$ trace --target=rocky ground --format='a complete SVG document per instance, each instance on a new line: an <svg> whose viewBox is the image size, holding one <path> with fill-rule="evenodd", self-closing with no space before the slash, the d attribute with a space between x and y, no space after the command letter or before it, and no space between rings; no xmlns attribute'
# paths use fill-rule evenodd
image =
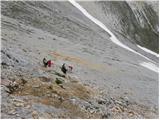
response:
<svg viewBox="0 0 160 120"><path fill-rule="evenodd" d="M46 68L42 67L36 68L27 73L29 74L24 76L22 72L19 76L15 74L15 76L10 79L11 81L7 81L2 78L1 85L2 98L1 113L1 118L11 118L20 119L18 118L24 119L33 118L38 119L64 118L104 118L102 119L111 118L156 118L157 110L148 108L142 105L135 103L130 102L128 98L126 97L115 98L107 96L102 90L94 89L90 85L86 84L82 84L74 75L70 74L65 76L60 71ZM61 66L53 66L58 68ZM12 81L14 83L9 84Z"/></svg>
<svg viewBox="0 0 160 120"><path fill-rule="evenodd" d="M87 2L79 1L80 5L82 5L89 13L97 18L110 28L110 30L117 32L133 43L135 43L150 49L151 50L157 52L159 51L158 46L159 46L159 42L158 37L159 39L158 24L159 24L158 19L158 14L159 16L158 10L159 6L158 5L158 1L154 0L156 1L121 1L123 2L115 1L108 1L110 2L103 1L99 1ZM120 40L126 44L126 39L124 42L124 38L119 38Z"/></svg>
<svg viewBox="0 0 160 120"><path fill-rule="evenodd" d="M158 74L143 67L138 64L138 61L145 61L145 59L139 56L129 52L111 42L109 39L109 35L87 19L75 8L67 2L57 2L53 3L49 2L10 2L2 1L2 14L1 18L2 24L1 28L2 42L2 46L1 53L2 57L1 68L1 118L55 118L158 118ZM60 67L64 62L73 66L73 72L65 75L61 72ZM45 57L54 61L54 65L50 68L43 67L42 59Z"/></svg>

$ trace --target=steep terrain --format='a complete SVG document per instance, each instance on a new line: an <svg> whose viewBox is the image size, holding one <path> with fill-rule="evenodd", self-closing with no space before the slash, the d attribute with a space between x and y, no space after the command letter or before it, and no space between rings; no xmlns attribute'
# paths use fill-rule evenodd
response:
<svg viewBox="0 0 160 120"><path fill-rule="evenodd" d="M139 40L134 36L137 29L133 27L125 27L116 18L108 17L107 18L111 19L105 22L106 15L123 17L125 13L119 10L122 7L128 10L128 6L137 6L132 3L119 2L115 8L115 14L113 14L112 10L104 10L111 12L103 13L104 8L108 8L115 5L115 3L109 2L87 2L79 3L83 6L92 14L107 25L107 26L122 42L152 60L152 62L139 55L133 53L113 43L110 39L110 34L105 31L89 19L68 1L59 2L27 1L21 2L23 1L1 1L1 28L2 44L1 53L2 57L1 68L1 91L2 95L1 110L1 118L158 118L158 73L144 67L138 64L144 62L151 62L156 66L158 66L158 58L154 55L147 53L136 46L137 43L158 52L157 45L158 34L157 27L157 17L152 10L150 12L154 15L155 21L146 23L144 19L143 23L148 25L145 31L150 31L150 37L154 40L150 47L146 45L151 42L149 37L143 34L143 24L138 22L134 23L134 19L138 19L134 14L142 8L136 7L133 11L132 17L126 17L128 18L124 24L132 26L137 24L139 32L137 33ZM60 68L63 63L66 63L73 66L73 72L69 73L65 76L61 71ZM42 61L44 57L55 62L51 68L44 68ZM149 42L145 43L143 36L147 38ZM117 26L113 25L115 19ZM105 19L100 19L101 15ZM119 3L121 7L119 9Z"/></svg>
<svg viewBox="0 0 160 120"><path fill-rule="evenodd" d="M121 40L125 43L127 39L131 42L135 43L150 49L151 50L158 52L159 39L159 32L158 27L159 29L158 14L159 16L158 9L158 1L152 1L154 2L149 1L145 2L146 1L121 1L123 2L115 1L111 1L107 2L103 1L96 1L94 2L79 2L80 4L94 16L95 16L101 21L109 27L112 31L116 32L122 36L125 37L125 41Z"/></svg>

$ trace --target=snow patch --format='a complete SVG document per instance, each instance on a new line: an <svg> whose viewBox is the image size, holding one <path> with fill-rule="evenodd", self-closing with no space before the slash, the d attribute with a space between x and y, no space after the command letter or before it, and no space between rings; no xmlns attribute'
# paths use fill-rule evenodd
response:
<svg viewBox="0 0 160 120"><path fill-rule="evenodd" d="M118 45L136 54L150 61L155 62L145 56L135 51L122 43L113 35L113 36L110 37L110 38L112 41L113 42Z"/></svg>
<svg viewBox="0 0 160 120"><path fill-rule="evenodd" d="M160 57L158 56L160 55L150 50L139 45L136 46L138 47L146 52L147 52L151 54L157 56L155 57Z"/></svg>
<svg viewBox="0 0 160 120"><path fill-rule="evenodd" d="M153 71L159 73L159 68L154 64L150 62L144 62L140 63L140 65Z"/></svg>

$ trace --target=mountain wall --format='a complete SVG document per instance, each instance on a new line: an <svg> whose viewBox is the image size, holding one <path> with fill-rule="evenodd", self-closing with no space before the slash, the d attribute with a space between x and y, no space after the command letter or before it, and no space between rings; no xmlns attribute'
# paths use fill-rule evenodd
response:
<svg viewBox="0 0 160 120"><path fill-rule="evenodd" d="M130 41L131 43L138 44L149 49L158 53L159 49L158 42L159 44L159 20L158 22L159 15L158 11L159 7L158 5L158 1L120 1L122 2L116 1L95 1L91 2L79 2L88 12L101 21L108 27L110 28L110 30L115 32L116 33L120 34ZM125 42L127 41L123 41L124 37L121 41Z"/></svg>

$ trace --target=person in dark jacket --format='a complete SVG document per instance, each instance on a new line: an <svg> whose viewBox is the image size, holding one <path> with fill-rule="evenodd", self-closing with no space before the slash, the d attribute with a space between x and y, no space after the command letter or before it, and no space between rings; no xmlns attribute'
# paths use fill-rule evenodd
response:
<svg viewBox="0 0 160 120"><path fill-rule="evenodd" d="M49 60L47 61L45 57L43 60L44 67L48 67L46 66L50 67L51 67L51 66L53 63L53 61Z"/></svg>
<svg viewBox="0 0 160 120"><path fill-rule="evenodd" d="M44 67L47 67L48 63L48 62L45 57L43 60Z"/></svg>
<svg viewBox="0 0 160 120"><path fill-rule="evenodd" d="M67 70L65 64L64 62L61 68L61 70L65 75L67 72Z"/></svg>

